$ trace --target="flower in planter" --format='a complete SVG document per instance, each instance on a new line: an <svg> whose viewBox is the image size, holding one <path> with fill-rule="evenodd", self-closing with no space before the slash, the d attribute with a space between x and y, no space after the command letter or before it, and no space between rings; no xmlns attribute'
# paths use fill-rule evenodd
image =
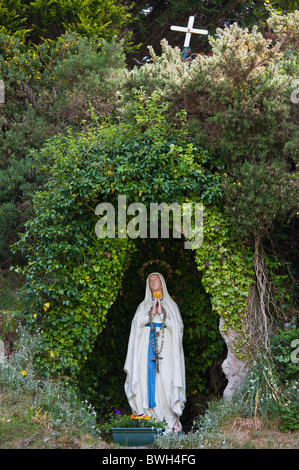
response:
<svg viewBox="0 0 299 470"><path fill-rule="evenodd" d="M104 424L101 428L103 432L110 434L111 428L159 428L162 430L167 425L165 421L160 421L147 415L141 415L137 416L133 414L129 415L123 414L118 410L114 409L114 411L110 415L109 421Z"/></svg>
<svg viewBox="0 0 299 470"><path fill-rule="evenodd" d="M144 416L143 414L136 416L133 414L129 417L132 419L139 419L137 420L143 419L148 420L146 419L151 419L150 416L146 415Z"/></svg>

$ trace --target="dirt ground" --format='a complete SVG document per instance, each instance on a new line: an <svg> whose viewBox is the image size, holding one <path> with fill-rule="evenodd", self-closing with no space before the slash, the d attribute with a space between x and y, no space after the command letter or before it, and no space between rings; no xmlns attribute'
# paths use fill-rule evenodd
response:
<svg viewBox="0 0 299 470"><path fill-rule="evenodd" d="M227 442L231 444L233 448L242 448L265 449L299 449L299 433L284 433L274 429L262 429L257 431L243 430L235 430L227 431L225 436Z"/></svg>

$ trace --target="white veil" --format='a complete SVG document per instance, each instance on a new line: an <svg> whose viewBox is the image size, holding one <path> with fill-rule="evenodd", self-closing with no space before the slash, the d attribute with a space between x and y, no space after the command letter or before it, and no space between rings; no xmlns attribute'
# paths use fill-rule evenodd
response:
<svg viewBox="0 0 299 470"><path fill-rule="evenodd" d="M169 294L167 288L165 280L162 274L155 272L150 274L147 278L146 283L146 291L144 301L143 301L145 305L149 304L149 309L152 305L152 295L151 290L149 284L149 279L151 275L158 275L161 281L163 289L163 305L166 311L174 318L181 326L183 329L183 323L181 315L178 307L176 303Z"/></svg>

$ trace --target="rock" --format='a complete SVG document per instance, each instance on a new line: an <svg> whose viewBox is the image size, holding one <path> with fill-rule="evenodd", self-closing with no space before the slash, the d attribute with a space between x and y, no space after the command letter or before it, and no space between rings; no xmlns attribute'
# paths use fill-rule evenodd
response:
<svg viewBox="0 0 299 470"><path fill-rule="evenodd" d="M223 393L223 397L227 398L231 398L239 388L245 377L247 372L247 365L242 360L238 358L232 346L237 342L238 337L238 333L230 327L225 331L223 331L223 327L224 321L222 317L220 317L220 321L219 328L220 332L226 343L228 352L227 356L222 365L222 369L228 381L227 385Z"/></svg>

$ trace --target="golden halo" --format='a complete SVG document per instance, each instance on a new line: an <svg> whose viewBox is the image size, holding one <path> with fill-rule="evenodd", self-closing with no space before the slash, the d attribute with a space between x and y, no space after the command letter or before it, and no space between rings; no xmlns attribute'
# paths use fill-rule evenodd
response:
<svg viewBox="0 0 299 470"><path fill-rule="evenodd" d="M171 277L172 277L173 271L170 265L164 261L157 259L155 260L151 260L143 264L141 268L138 271L139 274L142 280L145 281L145 277L147 277L145 274L146 269L149 267L150 267L155 264L163 266L167 271L166 280Z"/></svg>

